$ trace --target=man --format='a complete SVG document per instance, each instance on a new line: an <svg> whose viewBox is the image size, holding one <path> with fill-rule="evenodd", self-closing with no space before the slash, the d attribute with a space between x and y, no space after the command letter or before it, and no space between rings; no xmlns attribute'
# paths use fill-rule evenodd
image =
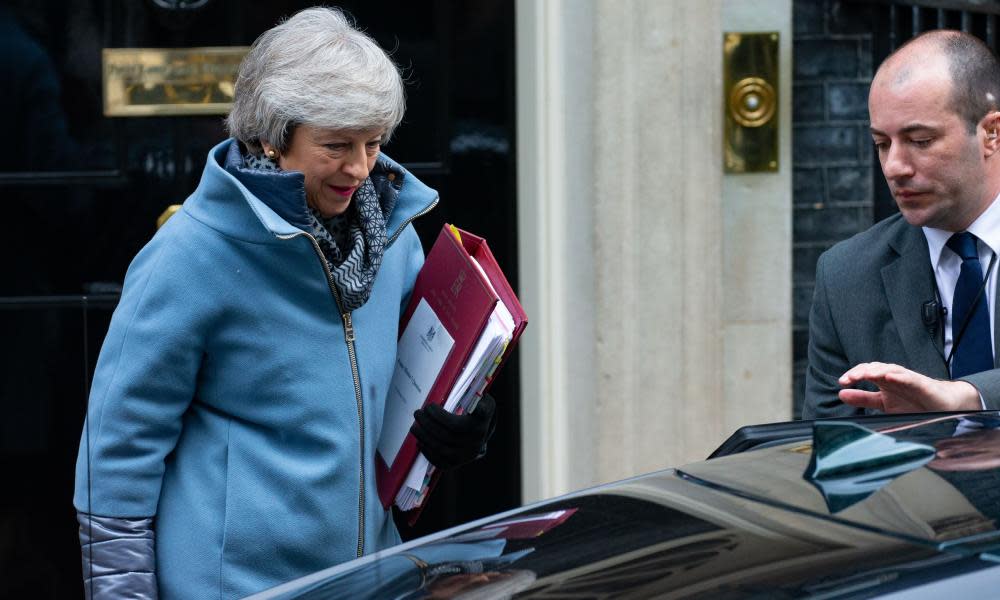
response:
<svg viewBox="0 0 1000 600"><path fill-rule="evenodd" d="M891 55L877 70L869 95L871 133L887 183L901 212L828 250L818 261L811 321L804 419L874 412L1000 409L1000 372L993 357L997 269L993 264L1000 244L1000 146L1000 65L988 48L971 35L953 31L934 31L918 36Z"/></svg>

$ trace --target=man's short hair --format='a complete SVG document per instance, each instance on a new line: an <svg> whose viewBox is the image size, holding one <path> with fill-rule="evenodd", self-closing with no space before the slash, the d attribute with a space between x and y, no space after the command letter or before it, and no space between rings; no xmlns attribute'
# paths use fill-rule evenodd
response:
<svg viewBox="0 0 1000 600"><path fill-rule="evenodd" d="M956 113L965 121L970 134L975 133L977 126L985 115L1000 108L1000 62L988 46L971 34L955 32L955 35L946 35L941 42L941 47L949 62L953 86L952 93L952 104Z"/></svg>

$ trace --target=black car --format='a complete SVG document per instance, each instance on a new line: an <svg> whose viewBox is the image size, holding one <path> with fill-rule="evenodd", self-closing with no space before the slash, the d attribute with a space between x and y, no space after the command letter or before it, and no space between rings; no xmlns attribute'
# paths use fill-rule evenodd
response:
<svg viewBox="0 0 1000 600"><path fill-rule="evenodd" d="M961 415L916 415L786 423L743 428L706 460L578 492L463 525L284 584L252 597L256 599L387 598L871 598L1000 597L1000 413L985 412Z"/></svg>

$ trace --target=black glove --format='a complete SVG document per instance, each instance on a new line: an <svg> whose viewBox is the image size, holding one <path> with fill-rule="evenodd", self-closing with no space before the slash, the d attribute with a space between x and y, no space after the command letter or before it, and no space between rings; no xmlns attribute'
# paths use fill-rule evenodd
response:
<svg viewBox="0 0 1000 600"><path fill-rule="evenodd" d="M432 465L442 469L451 469L472 461L484 455L486 451L486 444L494 431L496 406L493 397L484 394L473 412L459 415L448 412L438 404L430 404L414 412L415 421L410 430L417 440L419 449Z"/></svg>

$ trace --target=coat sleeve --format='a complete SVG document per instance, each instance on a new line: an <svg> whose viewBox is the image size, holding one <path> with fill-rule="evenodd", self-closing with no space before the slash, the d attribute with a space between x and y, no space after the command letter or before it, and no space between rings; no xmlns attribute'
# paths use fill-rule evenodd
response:
<svg viewBox="0 0 1000 600"><path fill-rule="evenodd" d="M966 381L974 386L979 392L986 410L1000 410L1000 369L994 369L978 373L959 378L961 381Z"/></svg>
<svg viewBox="0 0 1000 600"><path fill-rule="evenodd" d="M804 419L846 416L864 414L864 410L847 405L840 401L838 393L841 388L838 382L839 377L851 367L839 337L829 302L828 287L825 264L828 257L824 253L817 263L815 290L809 321L808 365L806 371L805 396L802 413Z"/></svg>
<svg viewBox="0 0 1000 600"><path fill-rule="evenodd" d="M204 347L206 308L211 302L206 280L210 278L205 258L184 248L192 244L175 236L158 235L137 256L126 275L121 299L114 313L95 369L77 463L74 505L80 512L109 517L138 518L155 516L167 455L173 450L181 431L181 418L193 398Z"/></svg>
<svg viewBox="0 0 1000 600"><path fill-rule="evenodd" d="M86 600L96 600L106 598L132 598L142 600L156 600L158 596L155 572L154 539L151 519L120 519L77 513L83 562L83 577Z"/></svg>
<svg viewBox="0 0 1000 600"><path fill-rule="evenodd" d="M156 587L153 527L167 455L173 450L181 431L182 417L193 397L204 348L207 307L212 305L205 283L211 276L207 258L190 249L191 244L169 234L167 226L134 258L125 279L121 299L114 313L95 369L77 461L74 503L79 513L86 590L96 598L115 597L127 590L133 597L156 598Z"/></svg>

